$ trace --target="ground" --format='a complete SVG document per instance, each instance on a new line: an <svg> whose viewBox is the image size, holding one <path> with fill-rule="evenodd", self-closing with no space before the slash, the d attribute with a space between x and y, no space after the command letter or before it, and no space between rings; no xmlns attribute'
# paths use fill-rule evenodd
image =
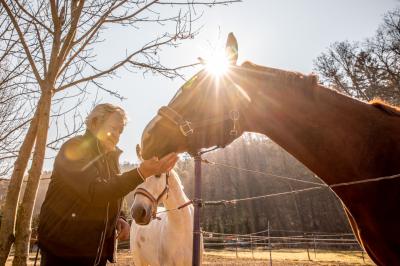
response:
<svg viewBox="0 0 400 266"><path fill-rule="evenodd" d="M319 250L315 253L311 249L308 254L306 250L287 249L285 250L275 250L271 252L272 260L272 265L277 266L289 265L287 266L316 265L331 266L336 265L340 266L359 265L374 265L365 253L358 251L323 251ZM265 265L270 265L270 252L263 250L255 250L253 253L249 250L243 250L239 249L236 258L236 252L233 248L232 250L219 250L207 251L204 256L203 265L227 266L240 265L254 265L258 266ZM109 265L124 266L133 265L132 258L128 251L125 250L118 253L118 263ZM29 265L34 265L35 253L31 253ZM7 265L11 265L12 258L9 258ZM38 260L36 265L40 265ZM308 255L311 257L309 261Z"/></svg>

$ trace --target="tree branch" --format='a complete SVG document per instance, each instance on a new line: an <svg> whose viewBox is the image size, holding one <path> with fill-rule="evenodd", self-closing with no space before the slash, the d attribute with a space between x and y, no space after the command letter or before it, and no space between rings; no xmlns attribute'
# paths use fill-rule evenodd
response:
<svg viewBox="0 0 400 266"><path fill-rule="evenodd" d="M17 22L10 9L6 3L5 0L0 0L8 15L12 22L14 27L18 33L19 39L24 49L26 55L28 59L34 75L39 84L41 84L42 80L39 73L37 69L34 61L27 45L23 35L19 26Z"/></svg>

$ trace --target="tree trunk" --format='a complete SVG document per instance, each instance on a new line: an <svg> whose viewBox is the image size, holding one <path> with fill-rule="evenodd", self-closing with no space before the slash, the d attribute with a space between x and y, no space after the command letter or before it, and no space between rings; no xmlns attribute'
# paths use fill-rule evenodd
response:
<svg viewBox="0 0 400 266"><path fill-rule="evenodd" d="M13 242L15 238L14 232L14 228L21 187L24 175L31 153L36 138L37 130L39 109L37 109L30 123L29 128L14 164L13 172L8 187L6 199L4 207L0 230L0 265L5 265L7 259ZM39 106L42 101L42 97L39 101L38 106Z"/></svg>
<svg viewBox="0 0 400 266"><path fill-rule="evenodd" d="M18 211L16 226L15 251L15 256L13 262L13 266L27 265L29 254L29 247L31 232L31 225L33 210L38 188L43 165L49 124L51 101L51 90L43 90L43 101L40 107L38 129L32 163L31 167L29 171L28 180L23 199Z"/></svg>

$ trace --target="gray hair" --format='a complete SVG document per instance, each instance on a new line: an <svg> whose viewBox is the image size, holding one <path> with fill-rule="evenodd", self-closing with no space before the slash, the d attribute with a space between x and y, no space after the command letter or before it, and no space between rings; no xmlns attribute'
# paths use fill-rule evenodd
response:
<svg viewBox="0 0 400 266"><path fill-rule="evenodd" d="M127 121L128 120L125 112L121 107L108 103L103 103L105 104L100 104L96 105L86 118L85 123L88 129L93 129L93 121L96 119L98 122L103 123L111 114L115 113L119 113L123 119L124 121L124 125L126 125Z"/></svg>

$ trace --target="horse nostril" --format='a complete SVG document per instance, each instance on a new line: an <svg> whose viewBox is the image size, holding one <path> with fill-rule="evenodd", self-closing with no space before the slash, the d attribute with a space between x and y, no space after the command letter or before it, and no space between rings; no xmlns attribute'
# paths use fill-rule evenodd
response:
<svg viewBox="0 0 400 266"><path fill-rule="evenodd" d="M146 212L145 208L141 207L137 207L132 210L132 216L137 223L139 223L143 221L146 216Z"/></svg>
<svg viewBox="0 0 400 266"><path fill-rule="evenodd" d="M143 207L143 209L141 209L140 217L142 221L146 216L146 211Z"/></svg>

